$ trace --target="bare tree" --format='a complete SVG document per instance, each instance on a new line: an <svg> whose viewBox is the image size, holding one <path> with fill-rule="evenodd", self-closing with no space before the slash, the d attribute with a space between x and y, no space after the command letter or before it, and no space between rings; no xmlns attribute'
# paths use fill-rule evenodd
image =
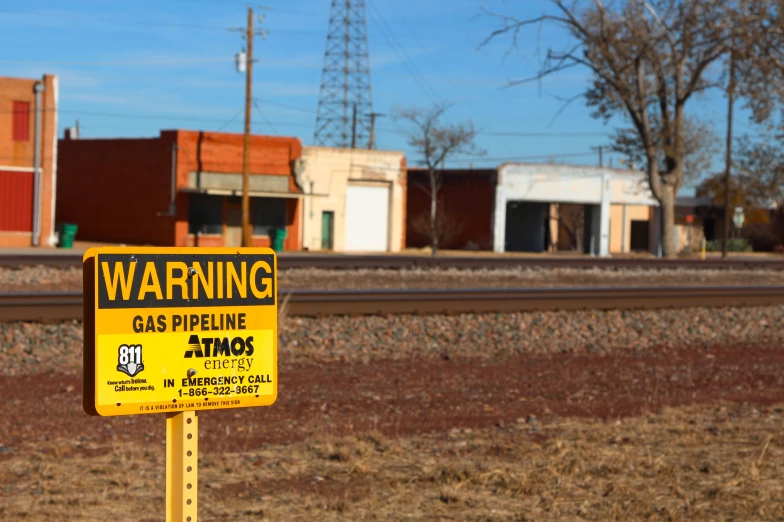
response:
<svg viewBox="0 0 784 522"><path fill-rule="evenodd" d="M585 222L585 212L584 205L572 204L556 204L556 216L551 215L550 219L557 222L559 230L563 229L568 236L568 243L571 248L581 252L583 251L584 232ZM551 239L551 243L555 245L560 251L567 242L558 237Z"/></svg>
<svg viewBox="0 0 784 522"><path fill-rule="evenodd" d="M780 85L769 75L784 68L781 43L784 36L777 0L608 0L578 1L550 0L556 12L522 20L497 14L503 25L486 39L486 43L502 35L510 35L514 47L521 31L530 26L549 22L563 29L571 36L570 46L558 51L550 50L537 76L510 84L534 80L574 67L585 67L592 72L592 81L584 95L595 117L607 120L621 114L631 122L643 148L649 187L662 208L663 255L674 258L674 211L676 194L684 182L687 141L687 102L708 89L723 85L730 53L734 52L738 81L736 95L746 98L757 120L767 117Z"/></svg>
<svg viewBox="0 0 784 522"><path fill-rule="evenodd" d="M467 220L460 215L460 213L449 207L442 196L438 196L437 205L438 209L434 231L432 225L430 212L422 212L412 217L411 222L412 230L427 240L432 246L433 240L435 234L438 245L447 248L459 248L463 245L458 245L457 242L465 228Z"/></svg>
<svg viewBox="0 0 784 522"><path fill-rule="evenodd" d="M685 119L684 131L683 185L692 186L706 174L710 174L715 155L719 152L718 139L710 127L701 121L694 119ZM645 165L647 160L645 148L636 129L632 128L621 128L616 130L609 149L621 155L635 165ZM666 171L666 154L664 148L665 141L659 118L652 114L651 120L654 142L656 149L660 172Z"/></svg>
<svg viewBox="0 0 784 522"><path fill-rule="evenodd" d="M420 163L427 171L429 183L430 205L430 215L429 219L432 254L437 255L439 243L438 194L441 187L444 165L448 157L458 154L482 154L475 144L476 132L471 120L457 123L444 122L442 118L451 105L437 104L430 108L418 108L394 109L394 119L406 122L411 127L408 137L408 143L418 154Z"/></svg>

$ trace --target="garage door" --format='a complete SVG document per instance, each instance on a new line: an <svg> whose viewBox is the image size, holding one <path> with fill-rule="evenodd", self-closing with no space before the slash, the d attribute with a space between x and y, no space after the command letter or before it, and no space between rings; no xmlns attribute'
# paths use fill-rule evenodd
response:
<svg viewBox="0 0 784 522"><path fill-rule="evenodd" d="M345 250L366 252L377 251L386 251L388 246L389 204L389 188L385 186L381 187L367 186L348 186L346 196L345 229Z"/></svg>

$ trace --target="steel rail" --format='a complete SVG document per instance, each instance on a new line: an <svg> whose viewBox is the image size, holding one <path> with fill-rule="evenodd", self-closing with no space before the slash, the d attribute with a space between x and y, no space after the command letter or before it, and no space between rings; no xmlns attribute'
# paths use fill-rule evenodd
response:
<svg viewBox="0 0 784 522"><path fill-rule="evenodd" d="M280 270L300 268L343 269L374 269L449 268L463 269L536 268L573 268L577 269L598 268L613 269L630 268L653 269L676 269L681 268L727 270L740 270L759 269L784 270L784 258L762 258L749 256L729 259L709 259L704 261L696 259L625 258L583 257L551 257L477 256L436 256L399 254L383 255L308 254L291 253L279 255L279 266Z"/></svg>
<svg viewBox="0 0 784 522"><path fill-rule="evenodd" d="M40 321L79 320L83 319L83 297L82 292L11 292L7 293L0 293L0 321Z"/></svg>
<svg viewBox="0 0 784 522"><path fill-rule="evenodd" d="M750 256L727 259L709 259L704 261L696 259L571 257L457 256L437 256L398 254L380 255L283 253L278 256L278 268L282 270L310 268L331 269L392 269L435 268L480 269L529 267L534 268L608 268L612 269L631 268L663 270L683 268L725 270L744 270L757 269L784 270L784 258L762 258ZM64 268L82 266L82 255L70 254L48 254L0 255L0 267L18 267L39 265Z"/></svg>
<svg viewBox="0 0 784 522"><path fill-rule="evenodd" d="M279 302L287 315L300 316L353 315L489 313L547 310L614 309L639 309L784 305L784 286L694 286L690 287L615 287L563 288L391 290L280 290ZM44 321L81 319L83 315L82 293L76 292L48 293L17 292L0 294L0 321Z"/></svg>

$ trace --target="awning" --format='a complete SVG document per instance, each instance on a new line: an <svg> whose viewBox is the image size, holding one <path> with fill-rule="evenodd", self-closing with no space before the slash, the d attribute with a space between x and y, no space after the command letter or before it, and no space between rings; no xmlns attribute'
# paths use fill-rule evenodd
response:
<svg viewBox="0 0 784 522"><path fill-rule="evenodd" d="M327 197L327 194L312 194L289 192L250 191L248 196L253 197L282 198L295 199L301 199L307 197ZM242 191L238 191L225 189L205 189L181 188L180 192L221 196L233 196L242 197Z"/></svg>

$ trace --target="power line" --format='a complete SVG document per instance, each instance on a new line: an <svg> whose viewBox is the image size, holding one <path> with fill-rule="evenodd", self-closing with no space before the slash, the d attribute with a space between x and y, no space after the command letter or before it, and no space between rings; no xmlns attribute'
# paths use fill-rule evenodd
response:
<svg viewBox="0 0 784 522"><path fill-rule="evenodd" d="M378 20L379 18L384 21L383 17L378 10L373 2L369 0L368 5L370 9L368 12L373 23L377 26L380 32L390 46L393 52L396 54L414 82L430 101L431 103L436 104L436 100L437 96L433 96L434 93L420 73L415 72L414 67L404 49L398 49L398 47L393 41L393 35L385 29Z"/></svg>
<svg viewBox="0 0 784 522"><path fill-rule="evenodd" d="M482 135L504 137L502 136L511 137L584 137L609 136L612 134L608 132L586 132L582 133L570 132L520 132L498 131L482 131L477 134Z"/></svg>
<svg viewBox="0 0 784 522"><path fill-rule="evenodd" d="M137 65L175 64L194 63L228 62L235 59L226 57L217 57L215 58L172 59L146 60L131 60L123 61L119 60L105 61L69 61L47 60L16 60L0 59L0 63L13 64L43 64L66 65L116 66Z"/></svg>
<svg viewBox="0 0 784 522"><path fill-rule="evenodd" d="M401 21L408 32L415 40L419 48L434 68L439 71L442 75L446 75L446 74L439 64L432 57L426 50L424 46L421 41L411 28L409 24L400 14L400 12L397 7L394 1L391 4L397 15L400 17ZM424 75L422 75L423 80L426 81ZM377 7L377 12L381 12L380 11Z"/></svg>
<svg viewBox="0 0 784 522"><path fill-rule="evenodd" d="M275 134L279 134L278 130L275 127L267 118L266 116L257 102L257 101L253 100L253 104L264 121L272 130Z"/></svg>
<svg viewBox="0 0 784 522"><path fill-rule="evenodd" d="M132 25L156 27L168 27L187 28L205 30L221 30L226 31L225 27L195 24L177 23L161 22L145 20L130 20L124 19L118 20L110 19L85 17L79 13L49 13L29 11L23 11L7 9L0 9L0 13L5 13L26 16L32 16L48 18L52 18L60 20L64 18L77 18L80 23L79 28L84 29L83 23L87 23L94 22L113 25Z"/></svg>
<svg viewBox="0 0 784 522"><path fill-rule="evenodd" d="M244 109L240 109L236 114L223 125L219 128L216 130L219 132L223 130L236 120L237 117L242 113Z"/></svg>
<svg viewBox="0 0 784 522"><path fill-rule="evenodd" d="M126 113L75 110L65 109L41 108L41 112L58 112L62 114L70 114L80 116L87 116L113 118L121 118L156 121L161 120L170 120L220 123L227 127L238 115L233 115L228 122L222 118L203 117L197 116L166 113L152 114ZM570 132L525 132L503 131L480 131L478 135L493 136L550 138L573 137L588 137L607 136L611 134L607 132L586 132L582 133ZM312 114L316 112L311 109L300 107L262 98L254 98L254 102L262 103ZM376 128L383 131L400 134L408 134L408 130L401 127L380 126ZM290 122L278 122L268 121L270 125L308 128L309 124ZM0 114L9 114L14 111L10 109L2 109ZM105 128L121 128L128 125L117 125L115 126L101 126Z"/></svg>
<svg viewBox="0 0 784 522"><path fill-rule="evenodd" d="M272 100L260 98L254 98L254 101L279 107L292 110L303 112L311 114L318 112L312 109L295 106L279 102Z"/></svg>
<svg viewBox="0 0 784 522"><path fill-rule="evenodd" d="M93 23L124 27L130 25L144 27L174 28L203 30L228 31L227 27L212 25L208 25L173 22L163 22L152 20L137 20L98 18L85 17L80 13L50 13L4 9L0 9L0 13L5 13L24 16L32 16L57 19L61 20L65 19L74 22L79 30L85 30L85 23ZM291 29L293 30L276 30L275 33L300 34L320 34L320 32L312 30Z"/></svg>

